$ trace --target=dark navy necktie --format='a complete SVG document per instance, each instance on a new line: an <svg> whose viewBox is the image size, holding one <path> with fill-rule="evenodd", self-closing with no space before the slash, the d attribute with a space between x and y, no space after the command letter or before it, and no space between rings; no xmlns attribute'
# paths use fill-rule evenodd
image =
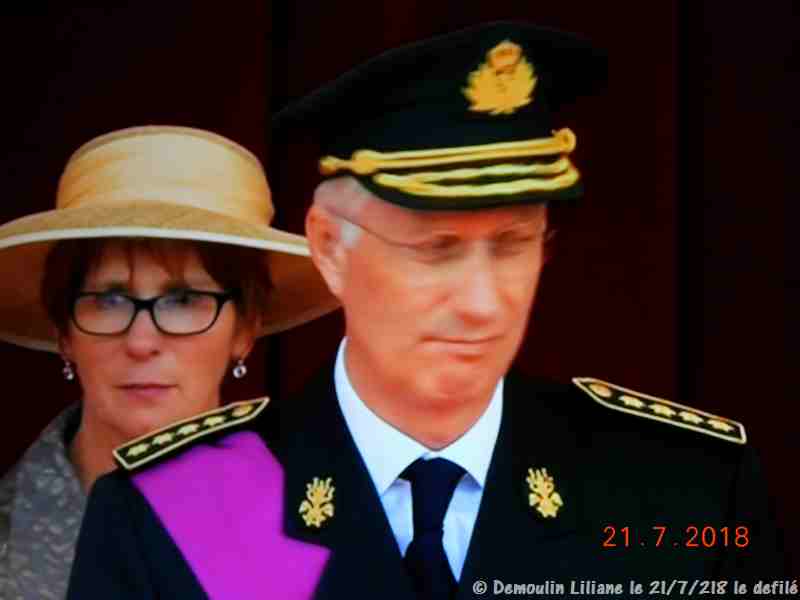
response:
<svg viewBox="0 0 800 600"><path fill-rule="evenodd" d="M414 531L413 538L404 557L404 563L413 580L419 600L448 600L454 598L457 585L443 547L443 522L446 511L456 486L465 471L459 466L444 458L436 458L429 460L417 459L400 476L410 481L412 488L413 523Z"/></svg>

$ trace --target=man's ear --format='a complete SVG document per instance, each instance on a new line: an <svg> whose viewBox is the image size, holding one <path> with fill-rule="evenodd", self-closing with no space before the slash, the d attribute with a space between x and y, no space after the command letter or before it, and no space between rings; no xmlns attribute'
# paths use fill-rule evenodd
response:
<svg viewBox="0 0 800 600"><path fill-rule="evenodd" d="M326 282L332 294L340 299L344 283L344 276L347 265L347 250L341 236L341 225L337 218L324 209L315 204L309 210L306 216L305 225L306 236L310 247L312 260Z"/></svg>

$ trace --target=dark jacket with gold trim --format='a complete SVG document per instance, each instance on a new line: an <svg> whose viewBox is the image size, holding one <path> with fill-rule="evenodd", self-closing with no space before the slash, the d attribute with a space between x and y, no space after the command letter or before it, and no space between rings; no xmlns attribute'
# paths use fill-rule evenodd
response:
<svg viewBox="0 0 800 600"><path fill-rule="evenodd" d="M760 580L771 581L785 576L785 561L754 449L681 427L617 412L593 401L577 387L510 376L506 380L502 422L477 520L459 585L458 598L505 597L506 585L524 586L528 597L551 597L577 589L592 597L602 585L621 584L625 598L632 582L642 584L644 595L674 581L701 582L727 582L726 588L705 589L730 594L734 579L749 585ZM383 508L338 407L330 371L318 379L299 397L267 409L254 424L285 467L284 528L288 536L328 547L332 552L315 594L318 599L362 598L413 599L412 589ZM101 480L92 492L71 582L72 598L178 598L189 600L206 597L172 540L124 473L117 472ZM307 525L299 509L314 478L333 481L332 513L317 527ZM549 506L557 505L556 516L544 517L530 501L537 499L528 478L546 468L554 489L548 496ZM249 511L259 507L257 498L242 498L242 519ZM487 594L476 594L481 581L489 588Z"/></svg>

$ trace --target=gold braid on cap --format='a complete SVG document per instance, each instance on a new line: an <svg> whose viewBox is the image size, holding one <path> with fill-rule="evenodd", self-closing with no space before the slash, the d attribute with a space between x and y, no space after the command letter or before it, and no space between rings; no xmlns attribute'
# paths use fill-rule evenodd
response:
<svg viewBox="0 0 800 600"><path fill-rule="evenodd" d="M566 188L578 181L580 175L567 156L576 146L576 137L572 131L566 128L553 133L553 137L481 145L385 153L371 150L357 150L349 160L330 156L320 159L320 172L324 175L332 175L344 169L358 175L371 175L374 182L382 186L394 188L409 194L433 197L454 197L514 194L529 191L552 191ZM419 168L530 157L550 156L562 154L557 160L549 163L503 163L484 167L422 172L400 175L380 172L384 170ZM436 182L516 175L521 177L512 181L483 184L442 185Z"/></svg>

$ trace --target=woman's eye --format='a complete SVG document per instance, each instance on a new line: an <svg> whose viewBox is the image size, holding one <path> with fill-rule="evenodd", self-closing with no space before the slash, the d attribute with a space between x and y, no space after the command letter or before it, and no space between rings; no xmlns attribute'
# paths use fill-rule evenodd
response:
<svg viewBox="0 0 800 600"><path fill-rule="evenodd" d="M167 306L187 306L192 304L197 298L197 294L187 291L177 291L166 295L161 299L161 303Z"/></svg>
<svg viewBox="0 0 800 600"><path fill-rule="evenodd" d="M95 296L95 302L97 306L103 309L112 309L121 306L128 302L127 298L123 294L112 292L102 294Z"/></svg>

